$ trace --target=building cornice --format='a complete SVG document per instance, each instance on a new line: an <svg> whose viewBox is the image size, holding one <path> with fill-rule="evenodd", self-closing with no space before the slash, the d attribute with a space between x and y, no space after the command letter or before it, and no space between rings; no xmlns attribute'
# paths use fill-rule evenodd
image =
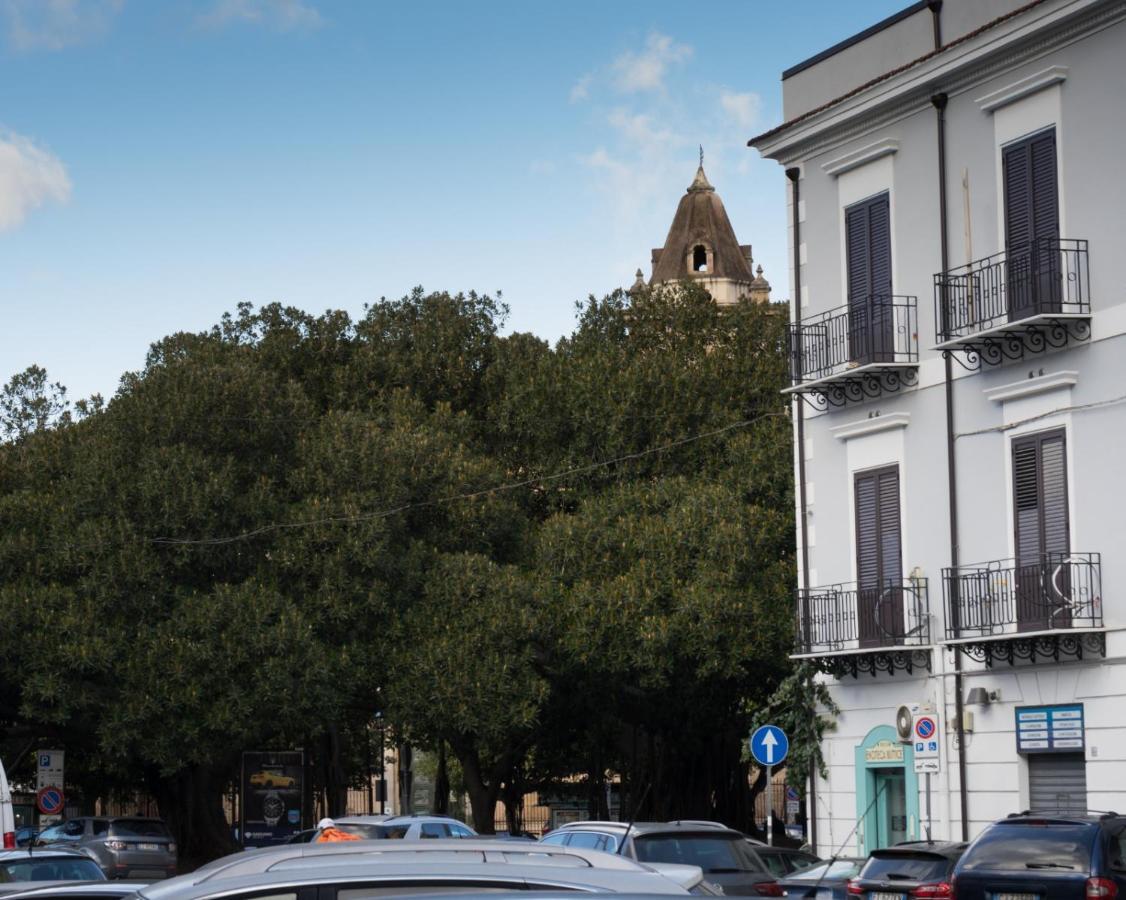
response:
<svg viewBox="0 0 1126 900"><path fill-rule="evenodd" d="M842 143L930 106L929 98L938 88L951 95L962 93L995 76L1126 18L1126 5L1112 0L1056 0L950 49L933 55L845 101L832 105L819 114L758 141L755 145L763 156L790 166L824 149Z"/></svg>
<svg viewBox="0 0 1126 900"><path fill-rule="evenodd" d="M822 169L829 175L838 176L846 172L885 156L896 153L899 148L899 141L892 139L884 139L841 156L822 165Z"/></svg>
<svg viewBox="0 0 1126 900"><path fill-rule="evenodd" d="M1071 388L1078 382L1078 372L1073 369L1030 378L1020 381L983 390L984 397L994 402L1000 402L1033 396L1062 388Z"/></svg>
<svg viewBox="0 0 1126 900"><path fill-rule="evenodd" d="M1068 66L1055 65L1028 76L976 99L976 103L983 112L992 112L1043 89L1062 82L1067 78Z"/></svg>
<svg viewBox="0 0 1126 900"><path fill-rule="evenodd" d="M899 428L905 428L910 422L910 413L904 412L898 412L885 415L878 415L831 428L831 432L836 439L844 441L857 437L864 436Z"/></svg>

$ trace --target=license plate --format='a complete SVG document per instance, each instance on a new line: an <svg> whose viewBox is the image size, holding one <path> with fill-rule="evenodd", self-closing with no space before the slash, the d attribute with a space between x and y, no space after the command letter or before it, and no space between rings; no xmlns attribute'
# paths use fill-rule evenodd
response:
<svg viewBox="0 0 1126 900"><path fill-rule="evenodd" d="M1039 900L1038 894L1028 893L997 892L992 894L993 900Z"/></svg>
<svg viewBox="0 0 1126 900"><path fill-rule="evenodd" d="M162 849L161 845L156 843L140 843L136 845L139 850L150 851L154 851Z"/></svg>
<svg viewBox="0 0 1126 900"><path fill-rule="evenodd" d="M869 895L870 900L906 900L906 895L901 893L879 892L871 892Z"/></svg>

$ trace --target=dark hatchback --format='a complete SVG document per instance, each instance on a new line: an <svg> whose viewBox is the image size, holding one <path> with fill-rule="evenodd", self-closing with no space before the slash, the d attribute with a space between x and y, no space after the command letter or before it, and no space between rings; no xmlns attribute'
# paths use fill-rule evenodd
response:
<svg viewBox="0 0 1126 900"><path fill-rule="evenodd" d="M785 896L797 900L846 900L848 882L858 873L866 860L856 857L840 857L829 861L820 862L788 875L778 882Z"/></svg>
<svg viewBox="0 0 1126 900"><path fill-rule="evenodd" d="M856 877L849 882L847 892L850 900L949 900L953 895L951 876L958 861L967 848L967 844L960 842L920 842L904 843L873 851Z"/></svg>
<svg viewBox="0 0 1126 900"><path fill-rule="evenodd" d="M993 823L972 843L955 871L955 900L1109 900L1126 895L1126 817L1115 814L1059 815L1026 813Z"/></svg>

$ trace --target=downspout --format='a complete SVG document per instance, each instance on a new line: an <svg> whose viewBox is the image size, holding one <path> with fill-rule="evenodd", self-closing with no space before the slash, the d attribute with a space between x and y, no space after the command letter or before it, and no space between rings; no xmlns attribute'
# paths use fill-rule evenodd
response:
<svg viewBox="0 0 1126 900"><path fill-rule="evenodd" d="M954 390L951 354L944 353L949 522L951 567L957 569L960 560L956 476L954 410ZM949 271L949 255L947 229L947 199L945 114L948 98L945 93L938 93L931 98L937 117L937 134L941 269L943 273ZM966 776L962 658L960 650L954 650L955 731L958 743L958 758L961 840L968 841L968 794ZM953 634L959 634L960 608L958 592L958 582L955 578L950 580L949 629ZM948 305L944 293L939 299L943 333L947 332ZM938 35L936 14L936 40Z"/></svg>
<svg viewBox="0 0 1126 900"><path fill-rule="evenodd" d="M794 399L796 414L799 510L801 543L800 547L802 588L809 589L809 555L807 535L807 505L804 415L804 400L797 395ZM794 312L793 325L801 327L801 282L799 206L800 196L800 167L786 169L786 175L792 185L793 277ZM817 841L816 770L811 770L809 777L808 793L810 805L809 825L810 829L810 844L813 854L817 855Z"/></svg>

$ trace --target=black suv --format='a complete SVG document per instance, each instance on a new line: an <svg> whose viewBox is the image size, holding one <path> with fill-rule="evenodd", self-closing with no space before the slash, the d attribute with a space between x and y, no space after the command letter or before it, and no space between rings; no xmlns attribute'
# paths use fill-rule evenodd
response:
<svg viewBox="0 0 1126 900"><path fill-rule="evenodd" d="M912 841L873 851L856 877L849 882L847 892L850 900L949 900L952 895L951 875L957 862L968 846L964 842ZM987 898L987 900L1003 900L1003 898Z"/></svg>
<svg viewBox="0 0 1126 900"><path fill-rule="evenodd" d="M1024 812L993 823L972 843L955 870L955 900L1112 900L1120 895L1126 896L1126 817L1113 813L1071 815L1067 814Z"/></svg>

